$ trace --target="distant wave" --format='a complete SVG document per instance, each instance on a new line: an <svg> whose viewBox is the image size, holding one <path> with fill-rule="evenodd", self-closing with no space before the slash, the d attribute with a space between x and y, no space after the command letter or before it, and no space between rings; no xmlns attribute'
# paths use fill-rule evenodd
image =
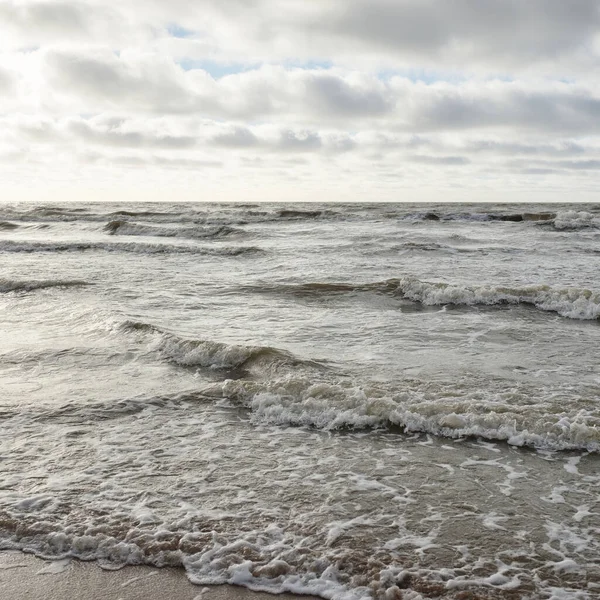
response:
<svg viewBox="0 0 600 600"><path fill-rule="evenodd" d="M327 210L313 210L287 209L283 209L278 211L277 216L282 219L312 219L325 216L329 216L337 214L333 211Z"/></svg>
<svg viewBox="0 0 600 600"><path fill-rule="evenodd" d="M566 211L550 212L546 211L540 212L493 213L476 211L459 213L445 212L423 212L407 214L392 213L385 216L389 218L398 218L398 220L423 222L430 221L436 222L441 221L463 221L482 222L531 223L543 226L548 226L561 231L600 228L600 214L583 211L570 210Z"/></svg>
<svg viewBox="0 0 600 600"><path fill-rule="evenodd" d="M16 224L11 222L5 221L0 221L0 230L8 231L9 230L13 230L19 227L20 226Z"/></svg>
<svg viewBox="0 0 600 600"><path fill-rule="evenodd" d="M138 220L159 225L164 224L174 230L173 224L177 223L189 228L188 236L180 233L176 237L205 237L201 233L193 234L198 225L213 226L231 226L244 224L289 221L352 221L368 219L387 219L413 223L460 221L494 223L520 223L554 227L559 230L572 230L600 227L600 212L564 209L564 204L558 211L546 206L537 210L516 205L502 207L476 204L460 207L456 205L436 205L364 204L315 205L311 204L270 203L263 205L218 204L205 207L189 204L173 205L166 209L154 211L152 207L144 206L116 210L96 205L92 209L71 206L5 207L0 215L0 221L35 222L109 221L127 223L119 233L125 235L125 228L132 229L127 235L168 235L156 232L148 233L134 233L135 227L151 226L131 222Z"/></svg>
<svg viewBox="0 0 600 600"><path fill-rule="evenodd" d="M194 239L217 239L227 237L244 235L246 233L241 229L228 226L200 227L165 227L135 223L125 220L117 220L108 222L103 229L112 235L137 236L176 237Z"/></svg>
<svg viewBox="0 0 600 600"><path fill-rule="evenodd" d="M76 280L31 280L27 281L19 280L12 280L4 278L0 278L0 293L17 292L27 292L42 289L58 287L64 288L69 287L75 287L92 285L86 281Z"/></svg>
<svg viewBox="0 0 600 600"><path fill-rule="evenodd" d="M138 211L120 210L108 214L113 216L120 217L124 216L129 217L169 217L176 216L172 213L161 211Z"/></svg>
<svg viewBox="0 0 600 600"><path fill-rule="evenodd" d="M388 218L399 218L400 220L419 221L455 221L496 222L510 222L551 221L556 217L556 213L550 212L542 212L536 213L530 212L516 213L512 212L508 213L494 213L479 211L455 213L451 212L440 212L425 211L414 213L405 214L399 213L389 213L385 215Z"/></svg>
<svg viewBox="0 0 600 600"><path fill-rule="evenodd" d="M34 242L0 241L0 252L78 252L91 251L124 252L148 254L176 253L219 256L236 256L248 254L257 254L265 251L257 247L243 246L217 247L185 246L162 244L137 243L83 242Z"/></svg>
<svg viewBox="0 0 600 600"><path fill-rule="evenodd" d="M492 252L501 253L513 253L522 251L522 248L496 245L464 246L440 243L441 242L427 241L422 242L414 241L408 241L402 243L389 246L376 247L369 253L378 255L393 252L413 251L416 252L438 252L454 254L484 254Z"/></svg>
<svg viewBox="0 0 600 600"><path fill-rule="evenodd" d="M259 292L286 293L302 296L317 296L323 294L362 292L373 292L393 295L428 306L443 305L470 306L528 305L544 311L555 312L564 317L585 320L595 320L600 318L600 292L579 288L555 288L545 285L522 287L492 286L468 286L422 281L411 276L379 282L360 284L336 283L311 283L295 285L265 286L255 286L247 289Z"/></svg>

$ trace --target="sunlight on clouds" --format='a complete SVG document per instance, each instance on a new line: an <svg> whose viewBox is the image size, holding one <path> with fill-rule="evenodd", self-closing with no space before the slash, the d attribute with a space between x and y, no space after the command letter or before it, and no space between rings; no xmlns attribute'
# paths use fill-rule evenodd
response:
<svg viewBox="0 0 600 600"><path fill-rule="evenodd" d="M93 188L93 196L149 198L175 189L182 199L416 200L559 199L566 189L573 200L595 200L594 184L600 171L600 9L594 0L549 0L472 2L468 0L361 0L308 2L297 0L207 0L195 3L130 0L112 6L93 0L0 0L0 125L4 134L0 151L0 171L12 195L35 198L44 192L75 197Z"/></svg>

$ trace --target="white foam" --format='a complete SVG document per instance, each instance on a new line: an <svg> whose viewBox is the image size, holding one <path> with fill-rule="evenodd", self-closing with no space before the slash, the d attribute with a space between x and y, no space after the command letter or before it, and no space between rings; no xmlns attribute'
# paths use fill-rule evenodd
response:
<svg viewBox="0 0 600 600"><path fill-rule="evenodd" d="M208 396L225 397L251 410L253 422L314 427L329 430L348 428L373 428L394 425L403 427L406 431L423 432L454 438L473 436L491 440L501 440L516 446L529 446L552 450L581 449L596 451L600 450L600 434L597 415L578 409L574 414L550 412L542 402L539 407L504 402L501 393L487 392L486 411L481 411L481 398L478 389L448 391L441 387L430 401L426 401L423 395L432 393L431 384L418 385L407 382L407 389L385 390L370 386L363 386L347 381L323 381L315 383L314 379L285 378L266 382L230 380L203 388L202 393ZM516 471L508 473L503 493L509 493L514 480L521 476Z"/></svg>
<svg viewBox="0 0 600 600"><path fill-rule="evenodd" d="M554 227L559 230L575 230L589 228L600 228L600 216L584 211L566 211L558 212L554 220Z"/></svg>
<svg viewBox="0 0 600 600"><path fill-rule="evenodd" d="M600 318L600 293L588 289L578 288L557 289L546 285L540 285L525 287L481 286L465 286L426 282L410 277L397 279L397 292L404 298L427 305L440 305L449 304L470 306L477 305L528 304L545 311L556 312L562 316L574 319L591 320Z"/></svg>

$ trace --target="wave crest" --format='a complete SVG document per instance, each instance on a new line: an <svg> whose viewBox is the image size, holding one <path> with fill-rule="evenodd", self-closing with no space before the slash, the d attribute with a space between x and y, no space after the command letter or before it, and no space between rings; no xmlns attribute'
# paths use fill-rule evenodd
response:
<svg viewBox="0 0 600 600"><path fill-rule="evenodd" d="M360 284L336 283L311 283L296 285L268 287L256 287L247 289L260 292L290 293L300 296L317 296L325 294L360 292L372 292L393 295L428 306L444 305L471 306L527 305L545 311L554 312L564 317L583 320L595 320L600 318L600 292L582 288L555 288L545 285L535 285L524 287L494 286L490 285L474 286L422 281L412 276L379 282Z"/></svg>
<svg viewBox="0 0 600 600"><path fill-rule="evenodd" d="M8 221L0 221L0 230L7 231L13 230L19 227L20 226L16 224Z"/></svg>
<svg viewBox="0 0 600 600"><path fill-rule="evenodd" d="M186 339L166 331L154 325L141 322L127 321L120 326L122 330L132 332L141 332L145 334L154 334L155 338L151 344L150 349L159 353L162 358L180 366L189 367L198 367L216 370L226 370L233 371L230 375L241 376L259 372L263 375L271 374L282 368L290 369L302 366L323 369L322 365L316 361L303 360L286 351L267 346L239 345L201 339Z"/></svg>
<svg viewBox="0 0 600 600"><path fill-rule="evenodd" d="M584 211L565 211L557 213L557 214L553 222L554 228L558 230L569 230L594 229L600 228L600 216Z"/></svg>
<svg viewBox="0 0 600 600"><path fill-rule="evenodd" d="M1 241L0 246L0 252L76 252L91 251L124 252L147 254L169 254L176 253L221 256L236 256L248 254L257 254L265 252L261 248L250 246L210 247L198 246L125 242L121 243L101 242L43 242L21 241Z"/></svg>
<svg viewBox="0 0 600 600"><path fill-rule="evenodd" d="M470 387L458 389L449 384L407 380L397 383L394 390L370 385L360 385L349 380L329 381L304 378L289 378L276 381L262 382L242 380L230 380L208 386L201 391L203 395L227 399L250 410L254 422L308 427L329 430L383 428L399 428L407 432L421 432L450 438L473 437L504 441L512 445L558 450L581 449L600 451L600 419L594 412L584 409L568 412L559 408L549 414L547 404L543 402L536 405L514 403L514 397L517 393L529 398L536 390L486 389L487 401L482 400L482 389L471 382Z"/></svg>
<svg viewBox="0 0 600 600"><path fill-rule="evenodd" d="M4 278L0 278L0 293L17 292L27 292L42 289L59 287L60 288L88 286L93 284L80 280L32 280L28 281L18 280L12 280Z"/></svg>
<svg viewBox="0 0 600 600"><path fill-rule="evenodd" d="M224 225L211 227L164 227L135 223L125 220L114 220L106 224L104 228L110 235L139 236L170 237L175 237L191 239L215 239L242 235L246 232L240 229Z"/></svg>

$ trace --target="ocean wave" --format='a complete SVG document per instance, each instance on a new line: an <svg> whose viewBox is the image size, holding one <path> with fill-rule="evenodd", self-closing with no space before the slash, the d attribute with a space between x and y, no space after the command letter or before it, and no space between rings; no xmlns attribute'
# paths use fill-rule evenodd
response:
<svg viewBox="0 0 600 600"><path fill-rule="evenodd" d="M19 227L20 226L16 224L8 221L0 221L0 230L4 231L8 231L13 230Z"/></svg>
<svg viewBox="0 0 600 600"><path fill-rule="evenodd" d="M379 282L360 284L336 283L311 283L295 285L263 286L249 287L245 289L259 292L286 293L301 296L315 296L326 294L361 292L372 292L392 295L428 306L444 305L467 306L487 306L520 305L532 306L540 310L557 313L564 317L583 320L596 320L600 318L600 292L582 288L555 288L545 285L536 285L524 287L495 286L491 285L473 286L422 281L412 276Z"/></svg>
<svg viewBox="0 0 600 600"><path fill-rule="evenodd" d="M263 249L252 246L206 247L198 246L125 242L121 243L97 242L44 242L22 241L1 241L0 246L0 252L78 252L91 251L124 252L147 254L166 254L175 253L217 256L234 256L264 253Z"/></svg>
<svg viewBox="0 0 600 600"><path fill-rule="evenodd" d="M399 215L393 213L385 216L389 218L395 218L399 217L401 220L416 221L462 221L485 222L514 222L514 223L535 221L536 222L543 221L541 222L551 221L556 217L556 213L551 212L495 213L480 211L456 213L441 212L434 212L428 211Z"/></svg>
<svg viewBox="0 0 600 600"><path fill-rule="evenodd" d="M19 280L12 280L4 278L0 278L0 293L17 292L27 292L42 289L59 287L60 288L77 287L93 285L85 281L79 280L31 280L27 281Z"/></svg>
<svg viewBox="0 0 600 600"><path fill-rule="evenodd" d="M139 515L110 514L103 519L94 514L82 522L70 523L67 527L48 514L41 521L37 509L52 504L48 497L32 498L33 509L30 515L21 510L17 516L0 508L0 550L22 551L49 560L68 560L96 561L106 570L117 570L129 565L184 568L189 580L196 585L232 585L245 587L253 591L274 594L290 593L339 600L371 600L375 598L400 598L396 584L417 589L444 589L438 584L429 582L426 576L408 575L403 569L391 566L396 558L391 551L378 550L378 560L368 560L358 551L341 556L339 550L323 544L321 527L312 527L296 522L290 530L275 523L230 532L221 524L239 520L238 511L205 511L209 516L201 519L188 516L179 522L161 522L150 509L139 509ZM356 569L348 568L348 554L361 561ZM186 531L184 523L198 525L198 530ZM411 600L424 600L419 593L411 591ZM370 524L372 520L358 518L357 525Z"/></svg>
<svg viewBox="0 0 600 600"><path fill-rule="evenodd" d="M558 450L581 449L600 452L600 416L594 407L595 392L584 387L576 393L569 387L534 387L525 383L472 376L455 382L427 381L416 378L403 378L387 384L360 379L332 368L322 361L300 358L284 350L267 346L233 345L211 340L186 339L148 323L127 321L118 325L121 331L142 334L150 352L177 366L208 369L220 376L193 392L180 395L170 401L229 401L235 406L249 410L254 422L332 430L359 429L400 429L406 432L421 432L449 438L477 437L508 442L512 445Z"/></svg>
<svg viewBox="0 0 600 600"><path fill-rule="evenodd" d="M557 313L562 316L573 319L594 320L600 318L600 293L580 288L556 289L546 285L523 287L491 286L467 286L425 282L411 278L398 279L385 283L387 288L396 284L395 294L400 294L403 298L427 305L444 305L448 304L461 306L488 305L529 305L541 310Z"/></svg>
<svg viewBox="0 0 600 600"><path fill-rule="evenodd" d="M599 215L584 211L576 211L565 211L557 213L553 223L554 228L561 231L570 230L593 229L600 229L600 217Z"/></svg>
<svg viewBox="0 0 600 600"><path fill-rule="evenodd" d="M592 401L582 400L580 407L570 391L548 390L548 402L542 401L532 405L527 399L540 394L540 389L494 386L489 382L470 382L468 386L429 382L413 379L396 382L394 388L351 381L291 377L268 381L229 380L209 385L201 390L201 396L224 398L251 411L253 422L306 427L328 430L387 428L399 428L406 432L421 432L449 438L479 437L489 440L503 441L511 445L556 450L581 449L600 452L600 415L591 409ZM564 396L563 403L555 399ZM514 401L520 396L524 402Z"/></svg>
<svg viewBox="0 0 600 600"><path fill-rule="evenodd" d="M175 215L172 213L161 211L140 211L120 210L109 213L111 216L120 217L126 216L127 217L157 217L162 218L164 217L169 218Z"/></svg>
<svg viewBox="0 0 600 600"><path fill-rule="evenodd" d="M241 229L223 225L212 227L164 227L135 223L124 220L114 220L106 224L104 228L110 235L139 236L172 237L176 237L192 239L217 239L227 237L244 235L246 233Z"/></svg>
<svg viewBox="0 0 600 600"><path fill-rule="evenodd" d="M313 219L321 217L327 215L336 214L331 211L325 210L311 210L289 209L283 209L278 211L277 216L282 219Z"/></svg>
<svg viewBox="0 0 600 600"><path fill-rule="evenodd" d="M208 368L214 370L225 370L238 377L254 372L259 372L264 376L274 373L282 368L291 369L302 367L321 369L325 368L320 362L301 359L286 351L267 346L243 345L228 344L211 340L183 338L154 325L135 321L127 321L119 325L120 330L128 332L139 332L143 334L152 334L154 338L150 345L150 349L158 354L164 359L179 366Z"/></svg>

